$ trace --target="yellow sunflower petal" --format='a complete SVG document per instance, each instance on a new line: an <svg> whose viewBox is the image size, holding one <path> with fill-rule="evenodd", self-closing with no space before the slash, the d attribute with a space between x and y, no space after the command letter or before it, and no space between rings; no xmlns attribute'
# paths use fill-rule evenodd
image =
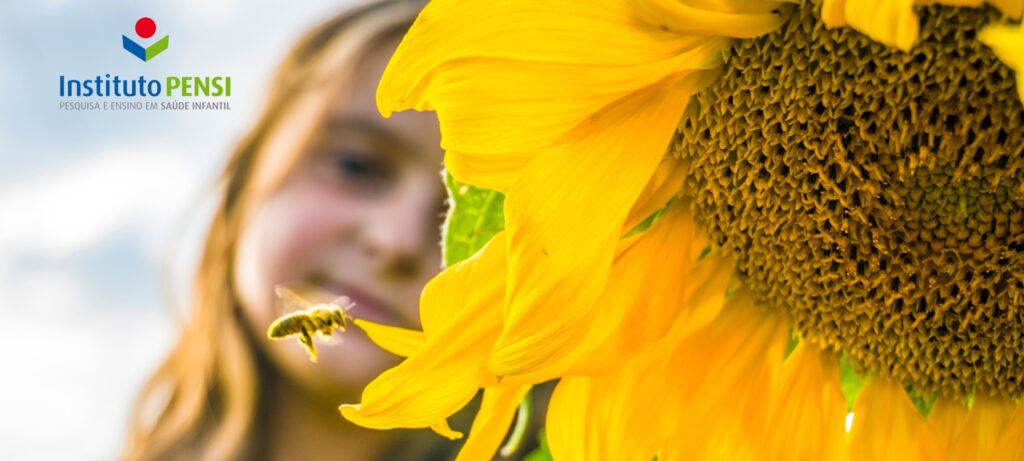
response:
<svg viewBox="0 0 1024 461"><path fill-rule="evenodd" d="M675 293L679 304L642 302L629 312L631 317L641 317L659 308L676 314L676 319L662 319L672 328L668 334L663 334L652 344L642 345L632 341L619 342L612 336L607 347L592 352L595 362L603 358L609 365L596 376L570 375L562 378L552 396L548 410L547 427L549 444L554 457L560 461L604 459L650 461L667 441L679 414L665 398L677 395L681 383L692 371L680 362L670 362L682 340L687 339L687 325L692 316L679 314L690 309L702 310L697 304L711 302L709 298L717 298L718 307L712 309L717 313L725 296L725 283L703 283L721 277L704 274L698 277L668 271L685 284L700 283L713 288L706 290L666 286L651 292ZM667 235L677 234L685 241L690 237L672 225L673 221L687 222L689 206L675 206L644 236L648 237L663 232ZM719 271L731 276L732 269L730 265ZM640 240L630 249L652 243ZM755 334L752 343L763 346ZM674 254L689 254L674 248ZM625 348L634 351L630 354L621 352ZM678 306L678 309L664 309L665 306ZM698 254L692 254L692 260L696 260Z"/></svg>
<svg viewBox="0 0 1024 461"><path fill-rule="evenodd" d="M505 204L509 244L509 280L504 329L488 365L496 375L525 373L551 363L580 340L579 328L599 305L598 300L608 276L616 245L628 212L658 165L689 96L707 83L712 75L702 72L648 88L596 114L567 137L557 148L545 152L533 160L509 192Z"/></svg>
<svg viewBox="0 0 1024 461"><path fill-rule="evenodd" d="M638 244L632 258L617 260L609 286L616 285L630 274L641 276L644 281L642 288L633 291L618 327L595 339L590 338L596 345L586 353L587 357L574 364L571 372L585 374L606 373L652 343L669 334L670 328L674 328L673 336L676 343L690 333L704 327L716 317L724 305L727 288L734 271L734 261L717 251L698 262L699 253L708 243L697 229L689 210L689 204L681 203L672 207ZM664 254L678 255L659 265L650 264Z"/></svg>
<svg viewBox="0 0 1024 461"><path fill-rule="evenodd" d="M920 5L941 4L950 6L967 7L980 7L986 3L991 5L1000 10L1003 14L1012 19L1020 19L1024 9L1024 1L1020 0L917 0L916 4Z"/></svg>
<svg viewBox="0 0 1024 461"><path fill-rule="evenodd" d="M845 13L845 6L848 0L824 0L822 3L821 17L824 24L828 27L833 28L847 25Z"/></svg>
<svg viewBox="0 0 1024 461"><path fill-rule="evenodd" d="M955 399L939 397L928 416L926 430L923 436L921 444L923 459L933 461L955 460L949 457L949 450L956 436L959 432L968 413L968 408L960 402Z"/></svg>
<svg viewBox="0 0 1024 461"><path fill-rule="evenodd" d="M621 280L635 274L650 283L628 307L619 331L608 334L595 349L583 349L590 358L577 363L555 390L548 412L549 442L556 459L608 459L649 461L667 439L679 414L667 410L665 396L675 395L686 375L692 372L683 362L667 362L683 339L709 322L722 309L727 285L733 270L732 261L725 258L707 257L689 269L698 258L698 252L687 247L692 240L694 231L688 204L681 203L671 207L660 220L617 259L609 291ZM671 264L650 265L660 248L673 254L690 256L670 259ZM629 265L632 257L648 267ZM616 297L609 295L602 300L615 301ZM615 309L614 303L608 303L606 309ZM781 359L781 341L778 351Z"/></svg>
<svg viewBox="0 0 1024 461"><path fill-rule="evenodd" d="M828 27L848 25L873 39L886 45L893 46L905 51L909 50L917 39L919 32L919 21L913 10L914 0L825 0L822 7L822 20Z"/></svg>
<svg viewBox="0 0 1024 461"><path fill-rule="evenodd" d="M829 27L836 27L848 25L878 42L907 51L912 47L918 38L920 21L914 11L914 5L942 4L951 6L976 7L986 3L982 0L824 0L822 7L822 20ZM1020 0L993 0L987 2L999 9L1009 17L1019 19L1024 9L1024 3Z"/></svg>
<svg viewBox="0 0 1024 461"><path fill-rule="evenodd" d="M735 261L724 249L715 246L711 252L693 266L683 285L682 301L676 304L675 294L668 289L661 293L643 293L643 299L650 298L648 306L669 305L681 305L684 309L677 313L677 317L668 334L680 339L703 328L715 319L723 307L730 286L734 281ZM698 235L690 247L692 260L700 257L699 253L708 248L709 241L702 235Z"/></svg>
<svg viewBox="0 0 1024 461"><path fill-rule="evenodd" d="M994 461L1015 461L1024 459L1024 405L1018 404L1014 414L1005 426L1000 437L993 450L991 459Z"/></svg>
<svg viewBox="0 0 1024 461"><path fill-rule="evenodd" d="M687 36L665 32L655 24L644 24L625 0L594 2L587 0L521 0L516 2L436 0L427 5L398 48L382 78L376 99L385 117L395 110L437 110L450 171L459 181L483 187L503 189L509 187L530 158L608 104L675 73L710 65L725 42L715 37Z"/></svg>
<svg viewBox="0 0 1024 461"><path fill-rule="evenodd" d="M687 337L675 352L671 363L666 367L675 374L674 392L660 397L663 410L675 424L659 459L670 460L711 459L763 459L763 451L756 441L768 415L769 390L779 377L787 338L787 324L783 316L755 305L752 295L744 288L729 298L718 317L709 325Z"/></svg>
<svg viewBox="0 0 1024 461"><path fill-rule="evenodd" d="M360 405L341 405L340 410L347 419L365 427L381 429L434 427L443 431L441 423L471 400L479 388L495 380L485 370L486 361L491 347L501 328L502 302L504 296L503 283L492 283L481 288L474 287L468 295L446 287L453 281L480 268L501 267L505 256L504 234L497 234L480 253L442 273L425 290L424 298L427 303L443 303L453 300L466 304L444 308L451 316L436 314L437 307L429 304L421 305L421 310L437 316L426 333L426 339L422 346L399 365L384 372L365 388ZM425 293L432 289L451 295L453 299L445 299L436 293Z"/></svg>
<svg viewBox="0 0 1024 461"><path fill-rule="evenodd" d="M632 301L643 285L645 275L651 267L648 260L644 258L651 246L642 244L649 238L647 233L620 241L618 248L619 255L612 270L612 281L604 287L605 291L600 297L601 308L589 311L589 315L581 320L574 333L577 339L565 347L558 357L554 358L547 363L528 372L512 376L504 376L504 381L520 383L535 383L554 379L565 374L574 367L578 368L581 360L594 361L614 367L621 366L611 357L599 357L595 350L602 347L603 342L612 340L619 334ZM616 351L628 355L632 351Z"/></svg>
<svg viewBox="0 0 1024 461"><path fill-rule="evenodd" d="M1016 84L1019 98L1024 102L1024 28L1020 24L1011 26L1012 25L988 25L979 33L979 40L988 45L1004 63L1016 72L1017 76Z"/></svg>
<svg viewBox="0 0 1024 461"><path fill-rule="evenodd" d="M773 31L783 23L785 18L776 12L784 2L760 0L722 0L700 1L658 0L630 0L631 4L648 23L658 25L677 33L725 36L739 38L753 38Z"/></svg>
<svg viewBox="0 0 1024 461"><path fill-rule="evenodd" d="M589 460L602 459L650 461L669 436L670 424L679 415L670 407L666 407L662 397L675 391L672 377L676 374L667 364L672 348L664 341L657 346L646 349L613 373L597 376L570 376L562 378L551 397L547 419L548 443L554 458L560 460Z"/></svg>
<svg viewBox="0 0 1024 461"><path fill-rule="evenodd" d="M379 324L369 321L361 319L354 319L355 325L361 328L375 344L387 351L402 357L406 357L412 354L423 346L425 339L424 332L397 327Z"/></svg>
<svg viewBox="0 0 1024 461"><path fill-rule="evenodd" d="M428 337L436 335L460 310L471 304L480 302L481 297L494 296L495 291L503 291L507 264L506 255L507 251L506 236L504 232L499 232L476 254L446 269L425 286L420 298L420 319L424 333Z"/></svg>
<svg viewBox="0 0 1024 461"><path fill-rule="evenodd" d="M786 360L780 381L772 390L767 421L763 436L766 460L823 460L838 461L846 458L847 452L845 424L847 405L841 389L838 363L834 356L822 351L812 344L800 343Z"/></svg>
<svg viewBox="0 0 1024 461"><path fill-rule="evenodd" d="M631 230L643 221L665 206L680 190L687 171L687 165L683 160L672 157L665 157L641 193L639 198L630 211L622 232L625 233Z"/></svg>
<svg viewBox="0 0 1024 461"><path fill-rule="evenodd" d="M886 378L876 377L861 390L854 405L854 419L850 434L851 440L851 460L856 461L894 460L909 461L922 459L918 444L925 427L925 421L900 385Z"/></svg>
<svg viewBox="0 0 1024 461"><path fill-rule="evenodd" d="M1017 406L1009 399L993 397L980 392L975 398L970 410L950 448L948 459L955 460L989 460L1004 427Z"/></svg>
<svg viewBox="0 0 1024 461"><path fill-rule="evenodd" d="M423 347L397 366L384 372L365 388L360 405L341 405L341 412L347 419L365 427L384 429L403 427L414 428L434 426L464 406L488 379L484 367L490 347L500 328L500 299L496 297L492 306L479 303L462 310L450 324L435 337L428 338Z"/></svg>
<svg viewBox="0 0 1024 461"><path fill-rule="evenodd" d="M500 386L485 388L482 403L470 430L469 437L457 456L456 461L465 461L491 459L494 455L505 436L518 406L531 387L527 386Z"/></svg>
<svg viewBox="0 0 1024 461"><path fill-rule="evenodd" d="M504 190L516 179L520 171L533 156L533 152L525 153L508 153L500 155L468 153L447 149L444 158L445 166L448 172L458 180L467 183L471 181L475 186L491 189Z"/></svg>
<svg viewBox="0 0 1024 461"><path fill-rule="evenodd" d="M660 397L673 392L671 380L664 379L672 371L665 367L666 347L649 349L626 364L618 372L595 377L583 376L568 376L560 381L549 403L547 421L548 441L553 457L559 461L603 459L629 461L650 461L658 453L658 448L667 437L668 417L661 404Z"/></svg>
<svg viewBox="0 0 1024 461"><path fill-rule="evenodd" d="M588 377L565 377L560 380L553 393L547 410L546 433L552 458L561 461L585 461L597 458L599 440L594 438L594 427L596 420L590 415L596 400L591 398L592 379Z"/></svg>
<svg viewBox="0 0 1024 461"><path fill-rule="evenodd" d="M1005 14L1009 18L1017 20L1021 20L1024 15L1024 0L989 0L988 3L994 6Z"/></svg>
<svg viewBox="0 0 1024 461"><path fill-rule="evenodd" d="M606 423L602 430L591 432L588 436L602 441L600 456L590 459L606 459L646 461L653 459L670 434L669 414L662 410L660 396L673 391L670 380L657 378L679 371L665 369L667 354L660 348L633 362L629 369L615 380L603 379L602 394L595 394L601 399L591 404L598 408L603 405L605 410L603 416Z"/></svg>
<svg viewBox="0 0 1024 461"><path fill-rule="evenodd" d="M442 421L442 422L435 424L430 427L432 431L450 440L455 440L460 439L464 436L461 432L453 430L448 423L447 420Z"/></svg>
<svg viewBox="0 0 1024 461"><path fill-rule="evenodd" d="M686 321L692 329L709 323L722 307L727 285L733 273L733 262L717 254L698 263L698 255L708 242L696 228L688 203L674 204L648 231L636 237L620 241L618 253L613 264L612 273L599 300L599 306L582 327L582 339L549 365L516 377L532 382L545 381L564 374L605 374L616 370L641 350L665 335L674 322ZM650 264L665 254L679 255L660 264Z"/></svg>
<svg viewBox="0 0 1024 461"><path fill-rule="evenodd" d="M626 0L602 2L577 1L462 2L437 0L426 7L398 49L378 88L378 104L384 114L407 108L438 110L445 149L458 170L479 172L479 177L461 177L463 183L511 189L505 204L510 244L510 278L504 331L489 365L497 374L515 374L533 369L578 339L578 335L555 335L581 323L607 276L615 240L628 211L659 160L688 96L706 84L712 75L701 70L717 68L727 36L745 37L771 30L782 23L782 17L770 11L782 3L741 0L688 5L685 9L661 3L662 17L651 17L650 10ZM539 311L563 313L534 334ZM582 202L602 204L601 213L587 214ZM584 274L582 268L596 268L593 274ZM505 158L488 163L486 156Z"/></svg>

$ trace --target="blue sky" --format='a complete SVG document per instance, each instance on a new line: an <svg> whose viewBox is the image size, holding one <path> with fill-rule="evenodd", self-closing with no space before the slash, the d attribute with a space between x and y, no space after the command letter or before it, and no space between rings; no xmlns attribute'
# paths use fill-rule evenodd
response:
<svg viewBox="0 0 1024 461"><path fill-rule="evenodd" d="M272 69L302 31L329 17L348 1L309 0L289 3L239 0L121 1L42 0L0 2L0 310L5 333L0 336L0 362L5 370L0 395L0 459L110 460L120 448L131 399L172 341L175 331L174 299L182 299L209 212L216 173L261 106ZM232 81L231 111L189 112L78 112L58 110L59 76L90 78L106 73L128 76L231 75ZM170 33L170 49L144 64L120 48L121 33L131 36L136 19L148 15L157 23L157 37Z"/></svg>

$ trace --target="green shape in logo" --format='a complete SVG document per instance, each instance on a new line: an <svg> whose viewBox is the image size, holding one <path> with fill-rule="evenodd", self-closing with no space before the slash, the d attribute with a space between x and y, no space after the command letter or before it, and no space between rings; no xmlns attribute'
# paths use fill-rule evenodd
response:
<svg viewBox="0 0 1024 461"><path fill-rule="evenodd" d="M133 40L122 34L123 42L123 48L143 61L148 61L167 49L169 45L169 35L165 36L151 45L147 48L144 48Z"/></svg>
<svg viewBox="0 0 1024 461"><path fill-rule="evenodd" d="M165 36L147 48L145 52L145 62L151 59L167 49L169 45L169 35Z"/></svg>

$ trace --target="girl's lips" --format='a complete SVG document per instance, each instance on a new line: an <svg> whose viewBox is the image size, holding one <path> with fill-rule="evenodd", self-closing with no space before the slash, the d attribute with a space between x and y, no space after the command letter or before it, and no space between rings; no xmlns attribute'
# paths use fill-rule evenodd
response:
<svg viewBox="0 0 1024 461"><path fill-rule="evenodd" d="M334 294L338 296L346 296L356 305L351 309L351 313L357 318L361 318L378 323L399 326L402 324L400 317L391 306L370 295L365 292L337 283L333 283L327 288Z"/></svg>

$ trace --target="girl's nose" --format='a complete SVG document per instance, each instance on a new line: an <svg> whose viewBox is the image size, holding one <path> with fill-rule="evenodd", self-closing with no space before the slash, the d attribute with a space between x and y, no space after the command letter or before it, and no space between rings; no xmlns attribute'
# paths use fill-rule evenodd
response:
<svg viewBox="0 0 1024 461"><path fill-rule="evenodd" d="M421 270L425 256L429 251L437 251L438 237L437 197L432 194L411 191L380 204L369 211L362 234L361 244L366 255L386 271L400 276L413 276Z"/></svg>

